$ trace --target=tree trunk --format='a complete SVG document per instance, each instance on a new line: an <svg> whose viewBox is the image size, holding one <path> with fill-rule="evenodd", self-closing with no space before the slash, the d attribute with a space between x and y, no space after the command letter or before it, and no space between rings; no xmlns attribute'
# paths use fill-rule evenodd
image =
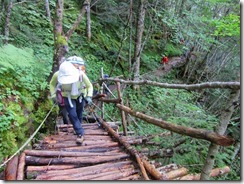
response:
<svg viewBox="0 0 244 184"><path fill-rule="evenodd" d="M50 81L53 74L58 70L62 60L63 60L65 55L68 51L68 46L67 41L63 34L62 24L63 16L63 0L56 0L56 7L54 23L54 51L52 71L49 77L48 81Z"/></svg>
<svg viewBox="0 0 244 184"><path fill-rule="evenodd" d="M0 20L2 20L3 15L5 11L4 0L1 0L1 5L0 10L1 8L0 13Z"/></svg>
<svg viewBox="0 0 244 184"><path fill-rule="evenodd" d="M90 0L86 0L87 5L86 6L86 28L87 38L90 42L91 36L91 25L90 10Z"/></svg>
<svg viewBox="0 0 244 184"><path fill-rule="evenodd" d="M144 28L144 22L146 9L145 8L145 0L140 0L139 7L137 23L136 34L136 38L134 54L133 63L133 75L134 75L133 79L134 81L138 81L139 80L140 70L140 59L142 43L142 39ZM134 89L138 89L139 87L140 86L136 85L135 84Z"/></svg>
<svg viewBox="0 0 244 184"><path fill-rule="evenodd" d="M240 90L235 90L237 91L232 91L230 96L230 100L226 107L222 112L220 120L220 123L215 132L221 135L223 135L224 134L226 130L232 115L240 94ZM212 143L209 148L208 154L204 165L202 170L200 180L209 180L211 171L214 165L215 160L215 156L218 152L219 146L213 143Z"/></svg>
<svg viewBox="0 0 244 184"><path fill-rule="evenodd" d="M56 0L56 13L54 21L54 53L53 62L52 71L49 76L48 81L50 81L54 73L58 70L59 66L65 58L65 56L68 52L69 50L68 45L68 41L75 30L81 21L84 14L86 10L86 4L84 3L82 8L77 19L73 25L70 29L65 35L63 32L62 26L63 14L63 0Z"/></svg>
<svg viewBox="0 0 244 184"><path fill-rule="evenodd" d="M9 31L10 21L11 13L13 5L13 0L10 0L7 7L7 12L5 21L4 32L4 41L3 39L4 44L8 44L9 36Z"/></svg>
<svg viewBox="0 0 244 184"><path fill-rule="evenodd" d="M51 24L52 24L51 13L50 14L49 0L45 0L45 5L46 15L48 18Z"/></svg>

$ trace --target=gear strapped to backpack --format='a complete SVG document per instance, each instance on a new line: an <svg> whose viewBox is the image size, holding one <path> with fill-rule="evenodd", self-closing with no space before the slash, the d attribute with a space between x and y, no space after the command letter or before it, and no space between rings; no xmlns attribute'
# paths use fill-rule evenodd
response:
<svg viewBox="0 0 244 184"><path fill-rule="evenodd" d="M56 94L56 98L58 103L60 106L64 106L65 104L64 103L64 99L62 95L62 91L61 90L57 90Z"/></svg>
<svg viewBox="0 0 244 184"><path fill-rule="evenodd" d="M73 105L71 100L71 96L78 96L79 94L79 101L81 102L83 95L81 94L81 90L84 89L85 86L86 85L81 82L83 82L83 73L85 73L85 61L81 58L76 56L72 56L68 58L67 58L64 63L60 64L63 66L60 66L61 70L61 73L58 74L59 79L59 83L57 86L56 91L57 99L58 103L63 104L64 104L64 100L63 97L62 92L65 92L67 96L69 103L72 109ZM71 83L71 91L67 91L66 85L70 85ZM81 86L78 85L78 82L81 83Z"/></svg>

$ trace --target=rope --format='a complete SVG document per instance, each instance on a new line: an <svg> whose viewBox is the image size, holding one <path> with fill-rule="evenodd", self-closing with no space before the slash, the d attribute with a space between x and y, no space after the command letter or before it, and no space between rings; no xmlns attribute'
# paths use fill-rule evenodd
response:
<svg viewBox="0 0 244 184"><path fill-rule="evenodd" d="M8 159L2 164L0 165L0 169L1 168L5 165L15 156L30 142L34 137L44 123L51 112L55 106L57 104L53 104L52 108L51 109L46 116L43 121L36 130L31 136L21 147L22 148L20 148Z"/></svg>

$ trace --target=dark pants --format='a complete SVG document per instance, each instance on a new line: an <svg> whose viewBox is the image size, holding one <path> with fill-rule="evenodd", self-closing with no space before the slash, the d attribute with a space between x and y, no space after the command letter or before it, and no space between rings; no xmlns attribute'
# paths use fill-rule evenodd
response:
<svg viewBox="0 0 244 184"><path fill-rule="evenodd" d="M82 126L83 112L85 101L83 98L81 104L78 99L71 99L73 106L73 108L71 108L67 97L64 97L64 99L65 107L68 113L69 118L77 135L84 135L84 130Z"/></svg>
<svg viewBox="0 0 244 184"><path fill-rule="evenodd" d="M63 123L65 124L69 124L69 120L68 113L65 107L66 106L59 105L59 115L61 115L63 119Z"/></svg>

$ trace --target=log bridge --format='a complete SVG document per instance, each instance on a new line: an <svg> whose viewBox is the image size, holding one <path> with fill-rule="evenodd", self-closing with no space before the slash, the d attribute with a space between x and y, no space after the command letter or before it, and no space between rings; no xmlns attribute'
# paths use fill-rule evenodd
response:
<svg viewBox="0 0 244 184"><path fill-rule="evenodd" d="M78 145L75 143L76 137L74 134L73 128L71 124L66 125L62 124L57 126L57 133L54 135L50 135L45 137L30 150L26 149L21 154L16 156L7 163L5 170L5 180L200 180L200 174L189 174L187 168L172 164L161 167L154 166L147 157L138 152L127 142L122 137L118 132L118 127L109 124L103 121L98 122L90 123L84 123L83 125L85 132L85 139L82 145ZM212 177L229 172L231 168L227 167L213 169L211 175Z"/></svg>

